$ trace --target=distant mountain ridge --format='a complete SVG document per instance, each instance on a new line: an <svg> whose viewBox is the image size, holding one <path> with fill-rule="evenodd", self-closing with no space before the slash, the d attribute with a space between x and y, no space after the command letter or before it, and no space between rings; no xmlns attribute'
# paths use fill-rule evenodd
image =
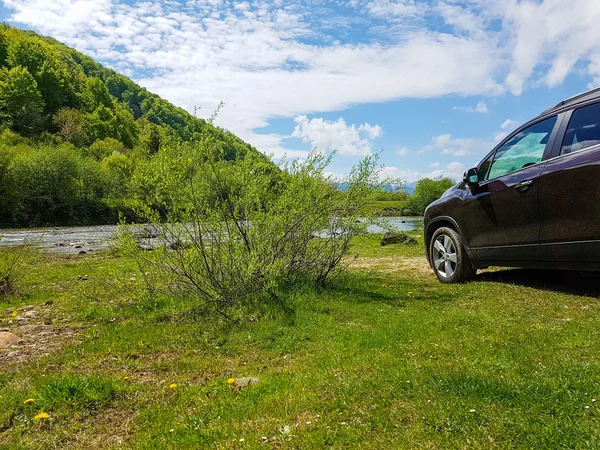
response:
<svg viewBox="0 0 600 450"><path fill-rule="evenodd" d="M385 184L381 187L388 192L393 192L399 190L403 191L409 194L413 194L417 183L417 181L413 181L415 182L410 182L402 184ZM333 184L338 190L342 191L346 191L348 188L349 182L337 182Z"/></svg>

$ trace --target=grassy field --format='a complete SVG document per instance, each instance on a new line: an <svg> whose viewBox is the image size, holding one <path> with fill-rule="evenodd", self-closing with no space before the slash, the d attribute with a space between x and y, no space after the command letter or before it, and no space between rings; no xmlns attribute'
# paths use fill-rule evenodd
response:
<svg viewBox="0 0 600 450"><path fill-rule="evenodd" d="M376 201L366 206L366 210L377 215L384 216L402 216L403 212L406 208L406 201L389 200L381 201Z"/></svg>
<svg viewBox="0 0 600 450"><path fill-rule="evenodd" d="M77 256L45 256L35 264L20 296L0 299L1 328L23 336L23 344L0 352L0 448L244 448L431 449L500 448L565 449L600 448L600 280L575 274L514 270L483 272L472 283L450 287L437 283L423 258L422 244L380 246L375 238L355 242L356 259L349 272L325 289L306 287L294 293L281 305L247 305L237 322L196 317L185 313L192 305L179 300L138 301L135 296L136 281L131 262L105 254ZM101 280L107 272L121 274L121 293L105 295ZM258 377L260 383L240 389L229 383L241 377ZM35 419L43 411L49 417Z"/></svg>

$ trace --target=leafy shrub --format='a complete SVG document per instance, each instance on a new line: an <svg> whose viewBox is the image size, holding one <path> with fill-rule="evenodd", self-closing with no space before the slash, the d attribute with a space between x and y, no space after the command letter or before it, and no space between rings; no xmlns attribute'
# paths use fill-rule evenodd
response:
<svg viewBox="0 0 600 450"><path fill-rule="evenodd" d="M142 274L158 274L163 283L153 283L149 290L154 294L158 284L177 292L192 295L200 305L205 305L224 315L229 307L265 294L278 299L297 281L308 279L322 284L338 275L343 269L342 259L348 252L351 239L366 232L367 221L357 220L366 214L365 207L377 193L378 179L377 157L367 157L351 171L347 193L340 193L324 174L330 159L315 151L304 161L285 162L281 170L261 155L250 153L241 161L231 162L224 159L212 139L208 138L194 148L162 151L134 176L137 195L136 211L150 223L155 239L144 239L133 227L122 226L117 248L135 259Z"/></svg>
<svg viewBox="0 0 600 450"><path fill-rule="evenodd" d="M31 265L38 256L37 250L31 245L25 245L9 250L4 250L0 251L0 297L3 296L13 295L17 292L19 283L29 275Z"/></svg>

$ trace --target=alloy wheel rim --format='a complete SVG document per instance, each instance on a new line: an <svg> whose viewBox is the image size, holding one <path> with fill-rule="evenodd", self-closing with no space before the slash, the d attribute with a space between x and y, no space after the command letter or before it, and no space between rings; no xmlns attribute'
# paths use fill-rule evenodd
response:
<svg viewBox="0 0 600 450"><path fill-rule="evenodd" d="M447 234L442 234L436 238L433 247L433 263L436 270L443 278L450 278L455 274L458 263L456 248L452 239Z"/></svg>

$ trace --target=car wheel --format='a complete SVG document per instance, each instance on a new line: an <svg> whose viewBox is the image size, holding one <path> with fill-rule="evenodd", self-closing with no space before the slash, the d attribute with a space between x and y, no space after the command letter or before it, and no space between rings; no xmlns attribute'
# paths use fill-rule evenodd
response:
<svg viewBox="0 0 600 450"><path fill-rule="evenodd" d="M437 277L441 282L450 284L468 281L474 277L476 270L472 265L467 255L460 236L457 232L450 228L442 227L435 231L430 242L430 252L431 264Z"/></svg>

